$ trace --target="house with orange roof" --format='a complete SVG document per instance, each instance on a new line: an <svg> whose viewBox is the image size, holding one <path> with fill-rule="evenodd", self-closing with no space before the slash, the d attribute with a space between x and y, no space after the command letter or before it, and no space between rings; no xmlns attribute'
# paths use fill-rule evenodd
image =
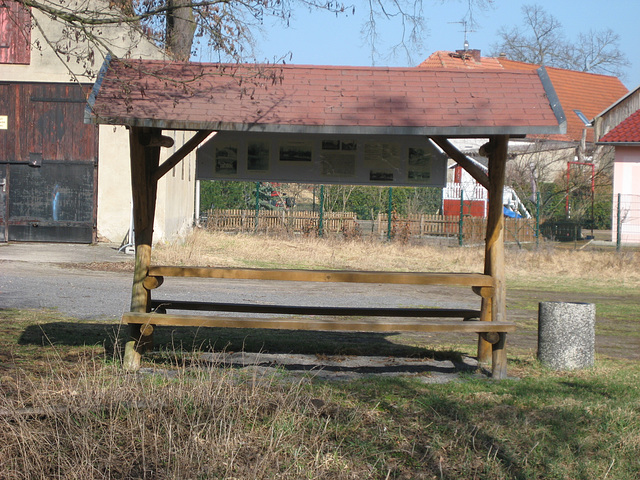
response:
<svg viewBox="0 0 640 480"><path fill-rule="evenodd" d="M640 243L640 86L602 112L594 120L597 144L614 149L613 198L613 218L612 241L623 243Z"/></svg>
<svg viewBox="0 0 640 480"><path fill-rule="evenodd" d="M510 60L504 56L484 58L479 50L468 49L453 51L436 51L416 68L437 69L456 69L524 71L537 71L552 87L566 117L567 130L565 134L528 136L522 139L512 139L510 146L511 155L507 173L507 182L520 191L535 194L541 181L551 181L565 175L568 168L582 168L581 165L593 163L600 167L611 161L607 155L608 149L596 148L593 128L589 121L629 91L616 77L543 66ZM460 169L452 174L443 198L451 200L452 205L456 203L459 214L460 185L471 182ZM484 208L471 204L486 202L485 197L464 198L469 201L471 216ZM476 153L467 151L468 156L478 158ZM474 193L483 190L474 188Z"/></svg>

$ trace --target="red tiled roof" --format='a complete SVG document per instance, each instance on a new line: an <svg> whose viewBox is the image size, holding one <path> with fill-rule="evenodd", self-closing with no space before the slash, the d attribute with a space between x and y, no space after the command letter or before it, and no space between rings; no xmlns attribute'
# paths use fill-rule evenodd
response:
<svg viewBox="0 0 640 480"><path fill-rule="evenodd" d="M510 60L505 57L500 57L496 59L504 69L514 71L522 71L537 70L540 66L540 65L523 62Z"/></svg>
<svg viewBox="0 0 640 480"><path fill-rule="evenodd" d="M92 122L164 128L319 133L382 133L391 134L484 136L494 134L550 133L561 131L539 76L533 72L441 71L411 68L334 67L285 65L275 66L206 64L151 61L113 61L94 88L91 117Z"/></svg>
<svg viewBox="0 0 640 480"><path fill-rule="evenodd" d="M637 110L617 126L602 137L599 143L636 143L640 144L640 110Z"/></svg>
<svg viewBox="0 0 640 480"><path fill-rule="evenodd" d="M628 93L628 90L617 77L569 70L552 67L544 67L555 90L567 118L567 132L564 139L571 141L580 141L584 127L583 122L575 115L574 110L580 110L588 119L592 119L614 102ZM522 71L527 64L499 59L506 69L514 71ZM587 141L594 142L593 129L587 128Z"/></svg>
<svg viewBox="0 0 640 480"><path fill-rule="evenodd" d="M469 52L461 51L454 52L446 51L436 51L420 64L418 68L465 68L469 69L473 68L494 69L503 69L503 67L496 58L486 57L480 57L479 50L467 51Z"/></svg>
<svg viewBox="0 0 640 480"><path fill-rule="evenodd" d="M588 119L592 119L609 106L627 93L627 89L618 78L614 77L551 67L544 67L554 88L567 119L567 132L563 135L552 135L551 139L566 141L579 141L582 136L584 124L572 110L580 110ZM425 68L439 68L437 58L447 58L446 67L450 68L455 65L459 68L494 69L498 68L514 72L534 71L541 67L538 65L515 61L502 57L494 58L477 56L481 60L467 61L460 58L451 52L438 51L419 66ZM593 141L593 131L589 128L587 132L587 141Z"/></svg>

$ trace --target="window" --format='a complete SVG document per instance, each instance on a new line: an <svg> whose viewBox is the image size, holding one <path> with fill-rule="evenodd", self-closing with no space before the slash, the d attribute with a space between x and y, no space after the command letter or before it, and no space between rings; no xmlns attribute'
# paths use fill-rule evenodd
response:
<svg viewBox="0 0 640 480"><path fill-rule="evenodd" d="M20 4L12 0L0 0L0 64L30 64L30 58L31 30L30 16L29 11Z"/></svg>

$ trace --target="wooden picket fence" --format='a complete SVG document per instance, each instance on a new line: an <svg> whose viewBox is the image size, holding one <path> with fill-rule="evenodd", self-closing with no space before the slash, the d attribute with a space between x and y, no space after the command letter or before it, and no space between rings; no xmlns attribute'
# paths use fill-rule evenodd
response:
<svg viewBox="0 0 640 480"><path fill-rule="evenodd" d="M320 217L318 212L287 210L260 210L257 217L255 210L228 209L224 210L211 210L207 211L205 223L206 228L217 231L236 232L275 232L304 233L317 232ZM349 212L342 213L324 212L322 220L323 224L323 232L334 233L347 230L354 230L356 223L356 214Z"/></svg>
<svg viewBox="0 0 640 480"><path fill-rule="evenodd" d="M203 224L210 230L230 232L303 233L317 233L320 217L318 212L287 210L260 210L256 223L256 210L226 209L226 210L208 210ZM415 214L407 216L392 216L392 231L394 236L429 237L459 237L460 216ZM527 243L535 241L535 219L517 219L505 218L505 242ZM353 232L357 230L356 214L351 212L323 212L323 233ZM463 244L479 244L483 242L486 234L486 218L464 216L462 223L463 231L462 238ZM380 213L374 223L373 234L384 236L388 234L388 215Z"/></svg>
<svg viewBox="0 0 640 480"><path fill-rule="evenodd" d="M394 235L426 236L459 237L460 221L460 216L452 216L417 214L392 217L392 231ZM505 218L505 242L515 243L535 242L535 219L519 219ZM486 218L465 216L462 220L462 239L464 244L478 244L484 242L486 234ZM374 231L380 235L387 235L389 226L387 214L380 213L376 219Z"/></svg>

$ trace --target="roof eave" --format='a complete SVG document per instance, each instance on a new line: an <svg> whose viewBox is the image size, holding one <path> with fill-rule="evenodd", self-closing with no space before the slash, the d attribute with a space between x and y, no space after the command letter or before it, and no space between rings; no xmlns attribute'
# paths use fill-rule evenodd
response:
<svg viewBox="0 0 640 480"><path fill-rule="evenodd" d="M596 142L596 145L607 146L611 146L615 147L622 146L636 146L636 147L640 146L640 141L632 142L634 141L613 142L606 142L599 141L601 142Z"/></svg>
<svg viewBox="0 0 640 480"><path fill-rule="evenodd" d="M95 120L94 106L104 79L108 71L112 59L111 54L107 54L98 74L87 101L87 105L85 106L84 117L84 124L96 123L100 123Z"/></svg>
<svg viewBox="0 0 640 480"><path fill-rule="evenodd" d="M440 136L461 137L483 137L495 135L524 136L523 135L564 133L561 126L480 126L476 127L470 126L347 126L341 125L335 126L327 125L323 126L287 124L255 124L220 122L187 122L180 120L175 120L128 117L97 117L91 114L90 123L136 127L156 128L167 130L204 130L223 131L301 134L384 135Z"/></svg>

